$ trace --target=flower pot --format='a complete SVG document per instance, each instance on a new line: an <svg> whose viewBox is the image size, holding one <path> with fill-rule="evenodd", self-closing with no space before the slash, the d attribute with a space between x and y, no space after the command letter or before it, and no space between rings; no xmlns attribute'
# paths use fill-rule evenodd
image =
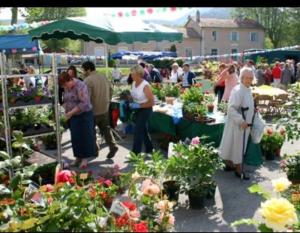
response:
<svg viewBox="0 0 300 233"><path fill-rule="evenodd" d="M204 208L204 204L205 196L201 196L201 194L196 193L192 190L191 189L188 193L189 203L190 208L195 209L202 209Z"/></svg>
<svg viewBox="0 0 300 233"><path fill-rule="evenodd" d="M275 155L279 157L280 157L281 148L279 148L275 151Z"/></svg>
<svg viewBox="0 0 300 233"><path fill-rule="evenodd" d="M177 203L179 196L179 192L180 186L175 182L177 181L166 181L164 182L163 183L163 189L164 187L163 192L166 196L167 195L169 201L176 201Z"/></svg>
<svg viewBox="0 0 300 233"><path fill-rule="evenodd" d="M214 105L209 105L207 106L208 110L209 113L213 113L214 109Z"/></svg>
<svg viewBox="0 0 300 233"><path fill-rule="evenodd" d="M38 103L41 101L42 97L43 96L35 96L34 98L35 102L39 102Z"/></svg>
<svg viewBox="0 0 300 233"><path fill-rule="evenodd" d="M264 151L264 155L267 161L268 160L274 160L275 158L275 153L273 152L268 151Z"/></svg>
<svg viewBox="0 0 300 233"><path fill-rule="evenodd" d="M206 122L206 117L204 116L198 116L194 117L194 120L197 122L203 123Z"/></svg>

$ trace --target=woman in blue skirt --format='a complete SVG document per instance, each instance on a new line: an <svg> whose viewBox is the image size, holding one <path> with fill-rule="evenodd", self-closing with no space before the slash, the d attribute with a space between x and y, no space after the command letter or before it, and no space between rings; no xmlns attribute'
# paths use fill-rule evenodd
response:
<svg viewBox="0 0 300 233"><path fill-rule="evenodd" d="M78 79L73 78L69 76L67 72L62 72L62 73L59 79L59 85L64 88L64 102L63 106L65 110L65 116L69 123L70 128L73 153L76 159L72 164L74 167L80 164L79 168L83 169L87 168L88 161L87 160L88 157L92 157L96 155L94 128L93 114L92 110L92 106L90 102L88 91L86 84Z"/></svg>

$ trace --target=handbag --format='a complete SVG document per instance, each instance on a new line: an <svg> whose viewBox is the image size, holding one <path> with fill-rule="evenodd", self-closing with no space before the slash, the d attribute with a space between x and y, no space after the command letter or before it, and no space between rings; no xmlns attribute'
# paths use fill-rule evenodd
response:
<svg viewBox="0 0 300 233"><path fill-rule="evenodd" d="M250 134L253 143L256 144L260 143L260 142L262 138L264 133L264 129L266 125L266 123L262 118L261 114L258 112L257 111L254 115L254 117Z"/></svg>

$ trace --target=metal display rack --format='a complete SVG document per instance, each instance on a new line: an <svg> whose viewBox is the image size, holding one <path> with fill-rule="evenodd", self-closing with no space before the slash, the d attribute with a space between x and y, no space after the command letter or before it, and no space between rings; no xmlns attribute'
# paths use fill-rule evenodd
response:
<svg viewBox="0 0 300 233"><path fill-rule="evenodd" d="M55 130L52 132L39 133L34 135L24 136L24 138L34 138L48 135L56 133L57 145L57 151L56 156L51 155L44 153L43 154L49 157L56 159L60 165L62 165L61 156L61 145L60 140L61 136L60 129L59 106L58 93L58 79L57 70L56 57L53 53L52 60L52 74L39 74L34 76L38 77L45 76L49 77L53 79L54 93L53 92L54 98L54 103L41 103L33 104L31 103L27 105L17 106L8 106L7 83L7 79L11 78L22 77L30 77L33 75L23 75L19 74L15 75L8 75L10 68L7 63L5 54L0 53L0 65L1 73L0 78L2 82L2 94L3 112L5 128L5 133L6 149L8 154L11 159L12 157L12 150L11 131L12 133L10 122L10 110L17 109L24 109L33 107L48 106L54 106L55 122ZM10 178L14 176L14 172L12 169L8 169L9 174Z"/></svg>

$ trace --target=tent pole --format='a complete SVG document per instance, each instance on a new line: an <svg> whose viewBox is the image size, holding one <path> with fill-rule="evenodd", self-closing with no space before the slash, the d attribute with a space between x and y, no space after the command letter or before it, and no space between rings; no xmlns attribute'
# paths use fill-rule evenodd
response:
<svg viewBox="0 0 300 233"><path fill-rule="evenodd" d="M104 44L105 56L105 64L106 70L105 68L106 72L106 78L108 78L108 52L107 45L104 40Z"/></svg>

